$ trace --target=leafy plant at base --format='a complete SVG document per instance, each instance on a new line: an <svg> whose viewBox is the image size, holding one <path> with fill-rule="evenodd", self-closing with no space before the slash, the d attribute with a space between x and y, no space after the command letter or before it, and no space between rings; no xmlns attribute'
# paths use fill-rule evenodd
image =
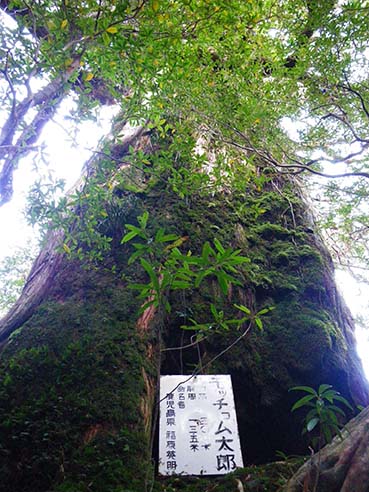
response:
<svg viewBox="0 0 369 492"><path fill-rule="evenodd" d="M339 401L351 410L353 409L349 402L343 397L329 384L321 384L317 391L308 386L297 386L290 389L290 391L303 391L307 394L295 402L291 410L294 411L300 408L305 407L311 408L305 416L305 421L303 433L313 432L315 428L319 430L319 435L311 440L320 450L324 442L328 444L336 433L342 438L338 416L346 418L345 411L334 403Z"/></svg>

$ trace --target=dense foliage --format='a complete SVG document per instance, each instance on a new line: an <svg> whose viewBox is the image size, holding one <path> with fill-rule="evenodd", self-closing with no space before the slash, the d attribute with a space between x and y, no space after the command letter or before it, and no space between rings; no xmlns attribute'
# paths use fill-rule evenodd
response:
<svg viewBox="0 0 369 492"><path fill-rule="evenodd" d="M8 111L0 138L0 157L2 164L0 179L1 204L11 199L13 172L20 158L30 152L43 153L36 145L41 131L68 93L78 100L78 109L73 110L70 121L94 116L94 108L102 104L115 104L121 107L120 124L114 129L118 140L122 117L131 123L171 136L172 142L166 153L159 153L151 162L136 154L135 163L149 176L158 180L163 176L180 196L209 192L217 187L235 186L242 189L246 182L264 180L272 168L280 173L345 175L345 180L324 181L324 225L328 227L337 258L346 261L341 254L349 250L360 261L368 259L365 238L368 220L365 207L369 141L367 133L369 112L367 102L368 4L361 1L326 2L318 0L280 1L164 0L118 1L92 0L75 2L42 0L28 2L1 0L0 7L17 21L14 25L1 18L1 107ZM103 169L109 181L113 168ZM207 173L198 173L206 165ZM337 248L337 240L346 245Z"/></svg>

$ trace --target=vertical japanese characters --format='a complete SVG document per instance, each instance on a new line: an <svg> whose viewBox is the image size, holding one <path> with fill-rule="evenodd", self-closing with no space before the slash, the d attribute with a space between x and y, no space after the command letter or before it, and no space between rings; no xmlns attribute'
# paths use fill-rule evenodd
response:
<svg viewBox="0 0 369 492"><path fill-rule="evenodd" d="M166 430L166 470L171 471L169 470L175 471L177 467L176 456L176 430L172 430L176 428L176 414L174 398L173 392L167 395L166 402L166 425L168 430Z"/></svg>
<svg viewBox="0 0 369 492"><path fill-rule="evenodd" d="M224 422L230 420L231 414L227 408L229 405L226 398L227 392L221 384L218 378L214 377L210 382L212 384L216 384L217 388L216 391L220 397L213 405L217 408L219 421L217 429L215 432L216 439L215 439L218 454L216 456L217 463L216 465L217 471L225 470L226 472L234 470L237 466L235 460L234 450L232 447L234 440L231 426L227 427ZM233 392L231 396L233 402Z"/></svg>
<svg viewBox="0 0 369 492"><path fill-rule="evenodd" d="M160 457L159 472L164 475L175 474L225 474L243 466L230 376L224 375L214 375L210 376L199 376L188 379L188 376L162 376L161 381L160 447L159 452Z"/></svg>

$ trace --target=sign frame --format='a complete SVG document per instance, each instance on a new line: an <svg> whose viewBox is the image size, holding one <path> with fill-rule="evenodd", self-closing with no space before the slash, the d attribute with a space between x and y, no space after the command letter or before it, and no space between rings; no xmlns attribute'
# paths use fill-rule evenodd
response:
<svg viewBox="0 0 369 492"><path fill-rule="evenodd" d="M160 377L160 411L159 444L159 473L164 476L177 475L222 475L232 472L243 465L231 379L231 375L199 375L195 376L181 375L168 375Z"/></svg>

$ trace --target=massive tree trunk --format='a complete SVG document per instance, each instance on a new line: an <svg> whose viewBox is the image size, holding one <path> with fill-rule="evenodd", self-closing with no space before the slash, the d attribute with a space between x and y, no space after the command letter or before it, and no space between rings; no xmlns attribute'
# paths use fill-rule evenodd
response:
<svg viewBox="0 0 369 492"><path fill-rule="evenodd" d="M98 224L99 232L110 238L111 248L99 263L86 256L74 259L47 247L37 261L23 298L0 326L4 344L1 356L0 419L1 491L124 491L139 492L151 489L154 473L152 457L156 458L155 432L158 374L191 374L196 366L208 373L231 373L233 381L244 459L247 464L274 459L276 449L288 453L305 452L306 444L301 436L301 421L290 412L293 397L287 390L296 384L314 385L330 383L354 404L368 405L368 390L355 349L352 320L336 289L330 257L315 232L296 182L275 176L261 187L251 184L243 190L226 190L180 199L162 179L147 186L144 179L139 191L131 192L121 183L102 205L105 220ZM225 299L212 278L200 288L171 297L172 311L166 314L151 307L138 317L141 302L129 287L132 282L145 281L145 274L137 263L126 263L133 247L120 241L127 223L135 224L142 211L149 211L152 234L160 227L181 237L183 250L199 253L203 244L216 238L224 245L240 250L252 261L240 270L241 285L232 287ZM240 336L240 332L215 333L199 344L191 344L190 333L179 328L189 317L201 322L208 322L210 303L217 303L230 318L234 317L234 304L243 304L255 312L265 307L275 307L263 319L264 331L253 330L230 349L226 350ZM74 232L86 254L89 248L84 244L80 222ZM152 147L137 134L137 145L145 151ZM119 147L120 156L113 152L112 157L122 164L124 149ZM181 350L166 349L186 345L192 346ZM127 166L121 166L119 172L125 172Z"/></svg>

